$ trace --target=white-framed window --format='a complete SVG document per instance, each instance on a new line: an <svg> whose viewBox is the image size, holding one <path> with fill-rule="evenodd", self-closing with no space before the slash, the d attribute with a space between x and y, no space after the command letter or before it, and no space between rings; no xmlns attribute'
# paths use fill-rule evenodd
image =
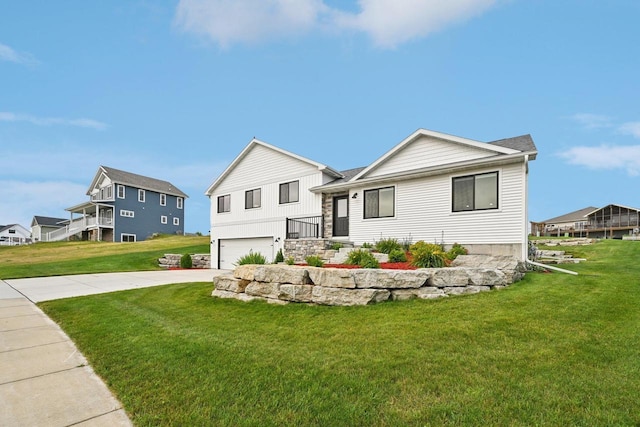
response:
<svg viewBox="0 0 640 427"><path fill-rule="evenodd" d="M177 226L180 225L180 219L178 217L174 217L173 220L173 225Z"/></svg>
<svg viewBox="0 0 640 427"><path fill-rule="evenodd" d="M162 206L166 206L166 194L162 194L161 192L160 197L160 205Z"/></svg>
<svg viewBox="0 0 640 427"><path fill-rule="evenodd" d="M299 201L299 181L293 181L285 183L279 185L279 203L282 204L297 202Z"/></svg>
<svg viewBox="0 0 640 427"><path fill-rule="evenodd" d="M138 201L144 203L145 201L145 197L146 193L145 190L141 189L138 189Z"/></svg>
<svg viewBox="0 0 640 427"><path fill-rule="evenodd" d="M122 233L121 236L121 242L136 242L136 235L134 234Z"/></svg>
<svg viewBox="0 0 640 427"><path fill-rule="evenodd" d="M494 172L472 175L457 177L452 178L452 212L458 212L480 210L498 209L498 171Z"/></svg>
<svg viewBox="0 0 640 427"><path fill-rule="evenodd" d="M219 213L230 212L230 195L224 195L222 196L218 196L217 201L217 212Z"/></svg>
<svg viewBox="0 0 640 427"><path fill-rule="evenodd" d="M161 217L161 224L167 224L168 220L167 216L163 215Z"/></svg>
<svg viewBox="0 0 640 427"><path fill-rule="evenodd" d="M184 199L181 197L177 197L176 202L177 209L183 209L183 205Z"/></svg>
<svg viewBox="0 0 640 427"><path fill-rule="evenodd" d="M382 188L374 189L364 191L364 219L375 218L380 218L393 217L395 214L395 187L386 187Z"/></svg>
<svg viewBox="0 0 640 427"><path fill-rule="evenodd" d="M261 206L261 189L252 189L254 190L249 190L245 192L245 209L249 209L258 208Z"/></svg>
<svg viewBox="0 0 640 427"><path fill-rule="evenodd" d="M124 199L125 197L125 186L123 185L118 184L117 187L117 197L121 199Z"/></svg>
<svg viewBox="0 0 640 427"><path fill-rule="evenodd" d="M121 209L120 212L120 216L124 217L128 217L133 218L134 216L134 211Z"/></svg>

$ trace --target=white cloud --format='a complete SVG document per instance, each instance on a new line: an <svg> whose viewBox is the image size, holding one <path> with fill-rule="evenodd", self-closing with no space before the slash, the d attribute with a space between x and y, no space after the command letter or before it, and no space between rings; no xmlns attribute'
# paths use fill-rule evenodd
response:
<svg viewBox="0 0 640 427"><path fill-rule="evenodd" d="M629 122L621 125L618 129L621 133L626 134L632 135L636 138L640 138L640 122Z"/></svg>
<svg viewBox="0 0 640 427"><path fill-rule="evenodd" d="M34 215L38 215L67 218L69 213L63 209L77 204L87 199L86 192L88 184L82 185L66 181L37 181L31 182L16 180L0 180L0 224L7 224L18 223L28 229Z"/></svg>
<svg viewBox="0 0 640 427"><path fill-rule="evenodd" d="M81 127L84 128L90 128L98 130L104 130L108 127L105 123L90 119L85 118L73 119L69 119L50 117L39 117L23 114L18 114L10 112L0 112L0 121L13 122L27 122L35 125L42 126L60 125Z"/></svg>
<svg viewBox="0 0 640 427"><path fill-rule="evenodd" d="M16 51L10 47L4 44L0 43L0 60L22 64L29 65L34 65L39 62L31 55L27 53L22 53Z"/></svg>
<svg viewBox="0 0 640 427"><path fill-rule="evenodd" d="M432 0L359 0L359 13L353 13L329 7L321 0L180 0L176 12L175 23L185 31L206 35L224 48L236 43L251 43L284 36L297 35L321 28L333 32L337 30L355 30L369 35L378 47L391 48L413 39L424 37L449 25L466 20L483 12L496 4L498 0L449 0L445 2Z"/></svg>
<svg viewBox="0 0 640 427"><path fill-rule="evenodd" d="M176 19L176 24L186 31L207 35L225 49L232 43L253 43L267 39L305 32L314 27L320 13L328 9L320 0L181 0L177 6Z"/></svg>
<svg viewBox="0 0 640 427"><path fill-rule="evenodd" d="M391 48L414 39L421 38L455 23L466 20L485 11L496 4L496 0L450 0L446 1L420 0L359 0L361 11L357 14L341 13L337 21L339 26L362 31L370 36L378 47Z"/></svg>
<svg viewBox="0 0 640 427"><path fill-rule="evenodd" d="M584 127L588 129L606 128L612 126L612 120L610 117L603 115L587 113L579 113L574 115L570 117Z"/></svg>
<svg viewBox="0 0 640 427"><path fill-rule="evenodd" d="M590 169L599 170L614 170L618 169L626 171L629 176L636 176L640 175L640 145L630 146L602 145L594 147L580 146L572 148L565 152L557 154L568 161L568 163L586 167Z"/></svg>

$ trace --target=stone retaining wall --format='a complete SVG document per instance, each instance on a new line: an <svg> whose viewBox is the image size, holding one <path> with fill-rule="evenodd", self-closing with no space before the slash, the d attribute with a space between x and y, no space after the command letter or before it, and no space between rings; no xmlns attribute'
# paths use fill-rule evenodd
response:
<svg viewBox="0 0 640 427"><path fill-rule="evenodd" d="M180 268L180 260L183 254L165 254L164 257L158 259L159 266L163 268ZM192 261L192 268L202 269L206 269L210 268L210 261L211 257L210 254L190 254Z"/></svg>
<svg viewBox="0 0 640 427"><path fill-rule="evenodd" d="M211 296L223 298L233 298L245 301L260 299L272 303L285 304L290 302L348 306L355 305L365 305L390 300L406 300L414 298L428 299L444 297L451 295L469 294L503 288L522 278L524 274L524 266L512 257L491 257L469 256L467 260L459 260L456 267L410 270L320 268L304 266L268 265L239 265L232 274L218 276L214 278L215 288Z"/></svg>
<svg viewBox="0 0 640 427"><path fill-rule="evenodd" d="M317 239L289 239L285 240L283 253L285 258L293 257L295 263L305 263L306 257L314 255L319 257L326 262L337 252L328 248L331 243L329 239L315 238Z"/></svg>

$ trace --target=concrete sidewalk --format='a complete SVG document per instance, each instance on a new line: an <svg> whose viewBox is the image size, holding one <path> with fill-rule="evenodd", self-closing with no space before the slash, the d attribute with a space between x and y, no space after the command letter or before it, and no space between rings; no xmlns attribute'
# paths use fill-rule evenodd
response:
<svg viewBox="0 0 640 427"><path fill-rule="evenodd" d="M0 281L0 403L0 426L128 426L132 425L122 406L88 364L86 360L66 334L32 302L176 283L211 281L214 275L222 273L218 270L195 270L184 270L101 274L12 280Z"/></svg>

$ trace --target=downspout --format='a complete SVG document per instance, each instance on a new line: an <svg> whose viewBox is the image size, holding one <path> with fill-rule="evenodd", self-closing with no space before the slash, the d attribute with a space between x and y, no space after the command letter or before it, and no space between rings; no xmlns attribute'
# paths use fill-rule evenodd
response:
<svg viewBox="0 0 640 427"><path fill-rule="evenodd" d="M529 259L528 242L528 234L527 230L528 222L528 165L529 155L525 154L524 160L525 174L524 192L525 196L524 203L524 234L523 247L524 257L525 263L546 269L557 271L563 273L574 275L578 275L578 273L576 272L536 262Z"/></svg>

